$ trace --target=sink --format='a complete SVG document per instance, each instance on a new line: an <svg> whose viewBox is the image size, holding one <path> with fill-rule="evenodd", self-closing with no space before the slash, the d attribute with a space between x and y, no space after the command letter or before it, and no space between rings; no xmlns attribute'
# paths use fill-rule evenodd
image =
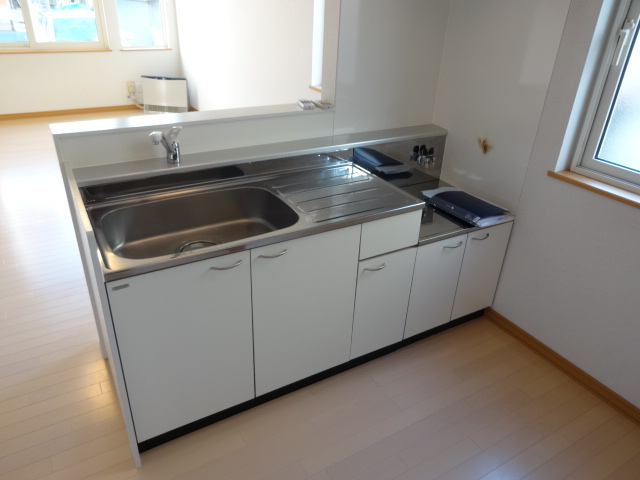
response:
<svg viewBox="0 0 640 480"><path fill-rule="evenodd" d="M339 158L313 155L291 159L263 160L241 164L183 172L179 171L140 178L132 178L100 184L86 184L79 187L78 206L84 210L82 220L83 230L97 242L103 278L108 282L294 239L327 231L359 224L423 207L425 203L387 185L360 168Z"/></svg>
<svg viewBox="0 0 640 480"><path fill-rule="evenodd" d="M268 190L256 187L241 187L229 189L199 192L166 198L148 199L124 205L103 206L90 209L89 214L99 239L102 251L109 250L116 256L128 259L146 259L170 255L175 256L214 246L260 235L289 227L295 224L300 217L289 205Z"/></svg>
<svg viewBox="0 0 640 480"><path fill-rule="evenodd" d="M152 177L98 185L82 188L81 193L85 204L99 203L111 199L179 187L190 186L241 177L244 175L244 171L236 166L225 166L209 169L180 173L176 173Z"/></svg>

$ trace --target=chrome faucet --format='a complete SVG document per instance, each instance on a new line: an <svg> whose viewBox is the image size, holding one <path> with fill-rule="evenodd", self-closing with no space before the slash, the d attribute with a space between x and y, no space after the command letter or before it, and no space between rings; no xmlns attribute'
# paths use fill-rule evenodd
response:
<svg viewBox="0 0 640 480"><path fill-rule="evenodd" d="M182 128L181 126L173 126L166 136L160 131L154 131L149 134L153 146L162 143L167 152L167 162L170 164L180 164L180 148L178 143L176 140Z"/></svg>

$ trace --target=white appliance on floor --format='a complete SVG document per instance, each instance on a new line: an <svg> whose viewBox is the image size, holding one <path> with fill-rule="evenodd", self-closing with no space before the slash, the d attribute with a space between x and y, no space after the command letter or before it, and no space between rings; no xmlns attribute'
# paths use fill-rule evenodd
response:
<svg viewBox="0 0 640 480"><path fill-rule="evenodd" d="M144 107L145 113L176 113L187 112L189 109L187 82L186 78L159 76L150 76L142 75L142 88Z"/></svg>

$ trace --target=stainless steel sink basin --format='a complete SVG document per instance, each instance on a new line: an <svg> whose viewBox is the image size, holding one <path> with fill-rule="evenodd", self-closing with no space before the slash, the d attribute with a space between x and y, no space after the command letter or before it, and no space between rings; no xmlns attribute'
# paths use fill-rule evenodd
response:
<svg viewBox="0 0 640 480"><path fill-rule="evenodd" d="M236 166L224 166L210 169L179 173L175 173L159 176L97 185L82 188L81 193L85 204L99 203L110 200L125 197L180 187L185 187L242 177L245 171Z"/></svg>
<svg viewBox="0 0 640 480"><path fill-rule="evenodd" d="M241 187L222 190L204 191L176 196L149 199L122 205L107 205L90 209L89 213L98 237L103 253L107 250L119 257L129 259L146 259L170 255L175 256L201 249L253 237L292 226L300 219L299 215L286 203L268 190L255 187Z"/></svg>

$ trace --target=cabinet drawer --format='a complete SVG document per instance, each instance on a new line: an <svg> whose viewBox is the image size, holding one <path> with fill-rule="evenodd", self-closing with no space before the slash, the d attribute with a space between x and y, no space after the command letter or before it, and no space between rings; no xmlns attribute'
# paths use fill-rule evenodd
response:
<svg viewBox="0 0 640 480"><path fill-rule="evenodd" d="M362 229L360 252L360 259L368 258L412 246L416 245L419 238L420 225L422 210L415 211L363 224Z"/></svg>

